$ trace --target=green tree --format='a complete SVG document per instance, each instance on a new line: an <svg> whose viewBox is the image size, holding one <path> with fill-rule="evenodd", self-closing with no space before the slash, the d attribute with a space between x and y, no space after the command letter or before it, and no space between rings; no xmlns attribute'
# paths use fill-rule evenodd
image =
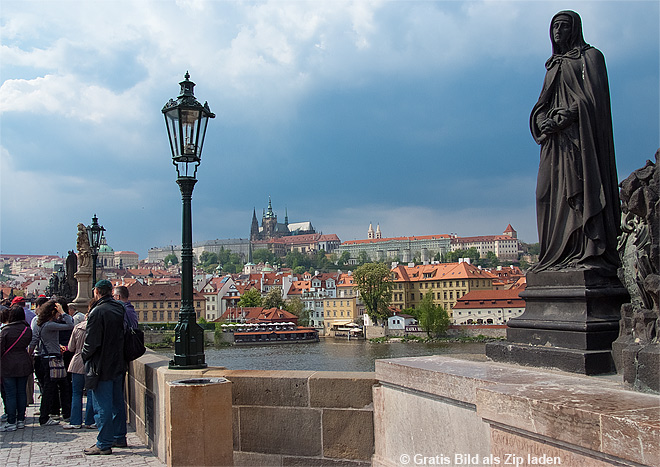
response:
<svg viewBox="0 0 660 467"><path fill-rule="evenodd" d="M262 306L262 299L261 294L259 290L255 288L251 288L243 294L239 300L237 305L240 307L258 307Z"/></svg>
<svg viewBox="0 0 660 467"><path fill-rule="evenodd" d="M496 267L501 264L500 263L499 259L496 254L492 251L488 251L486 255L486 259L488 267Z"/></svg>
<svg viewBox="0 0 660 467"><path fill-rule="evenodd" d="M426 331L429 337L432 335L438 336L445 333L450 324L450 319L446 310L442 307L433 303L433 292L429 291L425 295L419 305L415 310L414 316L418 319L420 327Z"/></svg>
<svg viewBox="0 0 660 467"><path fill-rule="evenodd" d="M167 266L171 264L174 265L179 263L177 256L172 253L170 253L164 258L164 262L165 266Z"/></svg>
<svg viewBox="0 0 660 467"><path fill-rule="evenodd" d="M358 262L361 266L362 265L369 263L370 260L368 254L367 255L366 251L363 250L358 253Z"/></svg>
<svg viewBox="0 0 660 467"><path fill-rule="evenodd" d="M280 287L272 287L263 299L262 306L267 309L274 308L280 308L280 307L284 308L285 303L282 297L282 292Z"/></svg>
<svg viewBox="0 0 660 467"><path fill-rule="evenodd" d="M373 322L377 324L379 320L385 320L389 315L389 311L388 306L392 297L392 290L391 271L384 263L366 263L356 269L353 275L355 286L359 292L360 296L366 307L367 313Z"/></svg>
<svg viewBox="0 0 660 467"><path fill-rule="evenodd" d="M298 325L303 326L308 326L311 311L304 308L304 304L302 300L298 297L293 297L285 300L285 309L298 317Z"/></svg>
<svg viewBox="0 0 660 467"><path fill-rule="evenodd" d="M256 264L269 262L271 264L278 262L278 258L268 249L261 248L254 251L252 255L253 260Z"/></svg>

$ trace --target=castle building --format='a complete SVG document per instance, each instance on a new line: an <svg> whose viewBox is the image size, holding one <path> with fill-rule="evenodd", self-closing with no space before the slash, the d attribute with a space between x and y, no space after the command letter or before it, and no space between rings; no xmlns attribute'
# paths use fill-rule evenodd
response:
<svg viewBox="0 0 660 467"><path fill-rule="evenodd" d="M273 210L271 200L269 196L268 209L263 211L261 226L259 225L256 214L256 210L253 210L253 215L250 232L250 241L261 241L268 240L296 235L316 234L311 222L289 223L288 216L288 211L285 215L284 223L279 223L276 215Z"/></svg>

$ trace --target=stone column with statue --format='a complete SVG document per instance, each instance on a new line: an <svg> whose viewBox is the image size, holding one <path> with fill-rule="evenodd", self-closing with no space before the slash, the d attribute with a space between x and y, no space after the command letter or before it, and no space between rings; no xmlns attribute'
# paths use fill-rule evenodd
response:
<svg viewBox="0 0 660 467"><path fill-rule="evenodd" d="M610 347L619 334L620 306L630 298L616 274L620 263L617 251L617 238L620 232L620 203L618 194L608 77L602 53L584 41L580 16L572 11L561 11L553 17L550 26L552 56L545 62L546 74L540 97L531 113L530 124L532 136L541 148L536 194L537 220L540 248L539 263L528 273L526 290L519 295L526 300L526 312L508 322L507 342L489 344L486 348L487 355L494 360L541 367L551 367L584 374L610 373L615 370Z"/></svg>
<svg viewBox="0 0 660 467"><path fill-rule="evenodd" d="M87 305L92 297L92 268L91 249L85 224L79 223L77 237L77 249L78 269L75 275L78 285L78 292L76 297L73 302L74 306L79 310L87 309Z"/></svg>

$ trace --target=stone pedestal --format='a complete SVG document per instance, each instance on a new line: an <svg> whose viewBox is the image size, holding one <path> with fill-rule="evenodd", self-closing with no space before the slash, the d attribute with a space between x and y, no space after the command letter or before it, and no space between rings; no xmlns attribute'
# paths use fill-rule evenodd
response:
<svg viewBox="0 0 660 467"><path fill-rule="evenodd" d="M232 384L226 378L196 378L166 383L168 387L165 404L167 412L166 432L168 466L214 466L233 466L232 395Z"/></svg>
<svg viewBox="0 0 660 467"><path fill-rule="evenodd" d="M74 277L76 278L78 285L78 292L76 297L73 302L72 302L77 311L85 312L87 310L87 306L92 297L91 293L93 285L92 282L92 273L93 272L81 269L75 273Z"/></svg>
<svg viewBox="0 0 660 467"><path fill-rule="evenodd" d="M615 372L611 352L612 343L619 335L620 306L629 299L628 293L616 276L605 277L592 270L572 270L568 271L548 271L527 274L527 289L519 295L526 300L526 311L520 317L508 320L507 342L490 343L486 347L486 355L496 361L539 367L548 367L588 375Z"/></svg>

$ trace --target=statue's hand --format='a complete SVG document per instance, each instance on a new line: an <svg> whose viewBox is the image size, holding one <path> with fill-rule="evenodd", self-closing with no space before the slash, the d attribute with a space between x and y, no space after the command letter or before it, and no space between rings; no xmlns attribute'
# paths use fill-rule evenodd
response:
<svg viewBox="0 0 660 467"><path fill-rule="evenodd" d="M547 134L552 133L558 131L558 123L552 118L547 118L541 122L540 127L541 133Z"/></svg>
<svg viewBox="0 0 660 467"><path fill-rule="evenodd" d="M560 131L566 128L572 124L574 120L573 114L567 109L561 109L556 112L553 118L555 120L557 127L557 131Z"/></svg>

